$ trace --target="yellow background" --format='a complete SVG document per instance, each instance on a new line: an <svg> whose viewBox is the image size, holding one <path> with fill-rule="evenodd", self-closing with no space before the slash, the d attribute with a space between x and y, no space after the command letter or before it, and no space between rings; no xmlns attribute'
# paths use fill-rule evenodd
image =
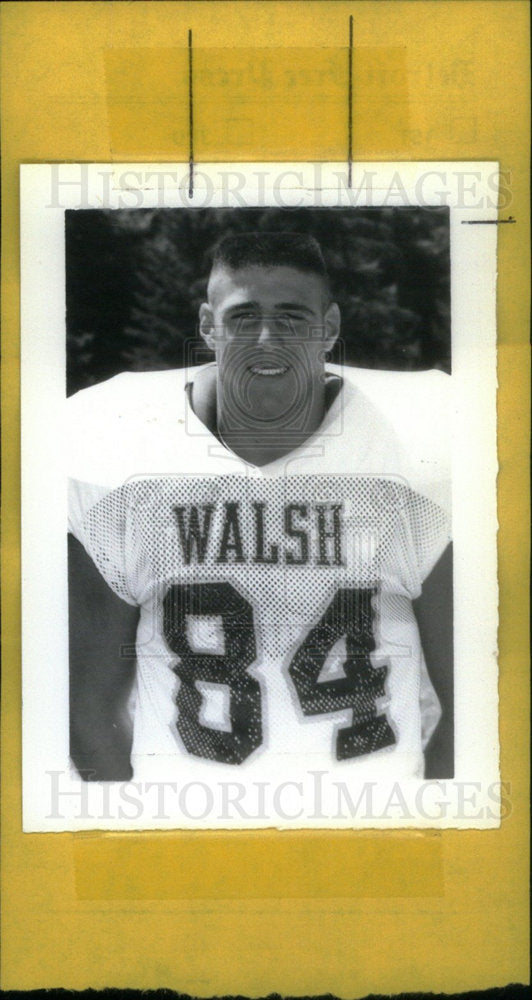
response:
<svg viewBox="0 0 532 1000"><path fill-rule="evenodd" d="M346 997L411 990L456 991L527 981L527 689L528 241L528 3L524 0L362 0L325 3L271 2L4 3L3 8L3 411L4 433L3 599L4 623L3 754L3 988L169 987L197 995L331 992ZM186 51L188 27L193 29L195 52L195 159L240 160L345 159L347 147L346 85L348 16L354 14L354 155L359 160L497 159L510 174L511 204L500 211L518 223L499 227L498 341L499 345L500 672L502 777L511 784L511 813L500 830L432 833L64 834L21 835L18 372L19 298L18 221L18 167L21 161L185 160L188 156Z"/></svg>

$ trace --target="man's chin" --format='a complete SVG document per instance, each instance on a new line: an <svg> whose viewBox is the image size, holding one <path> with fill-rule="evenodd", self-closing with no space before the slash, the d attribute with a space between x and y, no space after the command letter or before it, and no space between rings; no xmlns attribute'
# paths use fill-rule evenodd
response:
<svg viewBox="0 0 532 1000"><path fill-rule="evenodd" d="M308 384L301 379L301 374L290 365L277 362L256 361L244 368L237 378L235 370L231 371L230 379L224 378L223 383L224 410L232 413L236 423L246 422L255 425L265 422L282 422L292 419L295 410L307 409L310 395Z"/></svg>

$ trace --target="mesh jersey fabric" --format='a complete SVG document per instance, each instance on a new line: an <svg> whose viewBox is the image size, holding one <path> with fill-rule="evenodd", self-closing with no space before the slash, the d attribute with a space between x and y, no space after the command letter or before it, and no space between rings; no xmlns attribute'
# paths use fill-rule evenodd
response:
<svg viewBox="0 0 532 1000"><path fill-rule="evenodd" d="M247 780L278 778L303 766L322 766L368 777L422 777L423 749L441 714L428 676L411 603L449 540L448 460L445 436L448 377L437 372L406 374L342 369L343 387L317 432L289 455L260 469L243 462L225 448L195 417L185 393L185 381L194 379L194 371L126 374L81 392L69 401L71 436L70 527L117 596L140 607L133 754L135 777L157 778L163 759L182 777L245 774Z"/></svg>

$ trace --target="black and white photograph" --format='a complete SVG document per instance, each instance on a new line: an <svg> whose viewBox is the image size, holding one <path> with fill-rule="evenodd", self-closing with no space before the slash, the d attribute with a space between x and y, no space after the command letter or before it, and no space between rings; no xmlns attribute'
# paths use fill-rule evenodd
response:
<svg viewBox="0 0 532 1000"><path fill-rule="evenodd" d="M491 297L483 295L495 265L491 234L460 225L470 210L457 203L450 169L448 200L419 198L422 165L395 165L373 198L364 172L356 205L340 182L336 192L291 187L283 199L250 194L246 205L200 185L191 206L151 188L130 208L123 194L98 208L98 168L91 168L83 198L48 168L26 168L26 204L41 200L41 212L27 212L27 269L49 269L60 333L38 377L53 401L46 427L26 396L28 423L42 439L29 482L28 529L41 535L41 550L55 537L57 576L40 600L55 602L50 639L60 650L49 697L56 731L37 747L31 693L26 700L26 815L31 829L461 826L497 824L496 676L492 656L486 654L496 623L493 523L475 524L484 562L479 565L470 516L478 501L467 482L481 468L490 512L495 440L464 423L477 391L489 411L494 374L469 393L469 373L476 362L491 363ZM34 347L46 337L28 294L27 385L38 382ZM27 639L26 678L38 679L40 634L33 627ZM36 475L52 516L47 534L30 500ZM464 782L479 782L483 822L464 808ZM482 240L474 267L464 270L463 242ZM46 211L57 235L44 259ZM484 309L488 318L485 349L475 328ZM30 783L41 770L38 796Z"/></svg>

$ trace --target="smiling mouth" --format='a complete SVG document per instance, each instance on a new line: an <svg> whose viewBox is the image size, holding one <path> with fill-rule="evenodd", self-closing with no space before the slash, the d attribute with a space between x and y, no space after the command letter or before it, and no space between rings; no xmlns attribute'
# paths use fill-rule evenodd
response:
<svg viewBox="0 0 532 1000"><path fill-rule="evenodd" d="M288 366L276 366L256 365L248 367L252 374L262 376L273 376L285 374L288 370Z"/></svg>

